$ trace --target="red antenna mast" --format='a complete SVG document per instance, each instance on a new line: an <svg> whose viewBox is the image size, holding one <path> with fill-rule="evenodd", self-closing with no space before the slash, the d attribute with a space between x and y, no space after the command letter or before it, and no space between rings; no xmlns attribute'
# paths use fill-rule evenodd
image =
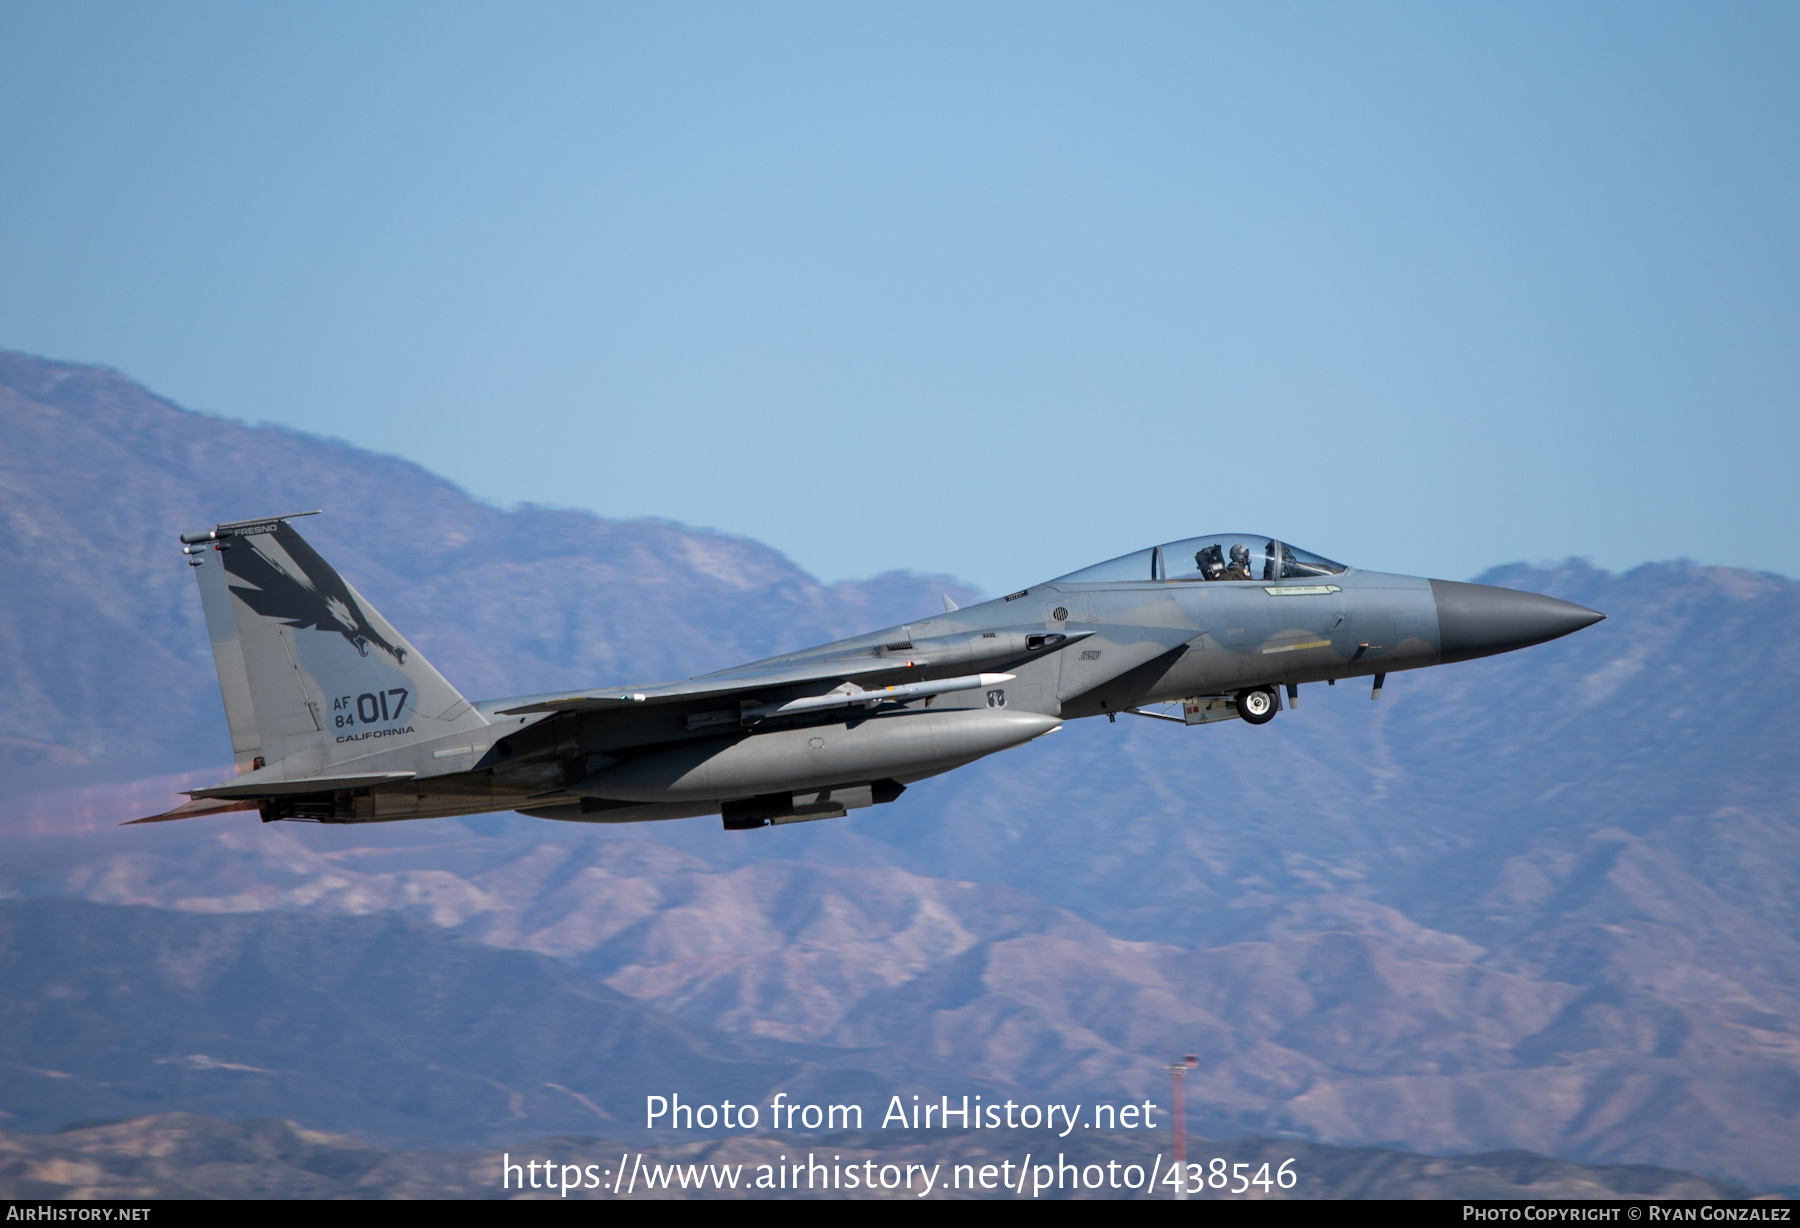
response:
<svg viewBox="0 0 1800 1228"><path fill-rule="evenodd" d="M1197 1066L1197 1055L1185 1055L1182 1061L1169 1066L1172 1082L1173 1138L1175 1171L1177 1175L1175 1199L1187 1200L1185 1113L1184 1083L1186 1070Z"/></svg>

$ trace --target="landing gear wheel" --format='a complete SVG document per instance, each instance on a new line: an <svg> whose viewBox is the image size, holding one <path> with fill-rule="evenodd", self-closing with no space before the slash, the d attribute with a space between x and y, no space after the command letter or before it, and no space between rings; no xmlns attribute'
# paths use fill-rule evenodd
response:
<svg viewBox="0 0 1800 1228"><path fill-rule="evenodd" d="M1254 725L1260 725L1272 720L1278 710L1278 702L1274 689L1267 687L1255 687L1238 692L1235 697L1238 713L1245 722Z"/></svg>

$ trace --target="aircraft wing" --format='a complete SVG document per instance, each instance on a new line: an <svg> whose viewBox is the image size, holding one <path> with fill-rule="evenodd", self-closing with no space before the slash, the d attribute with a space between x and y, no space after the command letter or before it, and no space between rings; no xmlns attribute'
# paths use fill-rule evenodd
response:
<svg viewBox="0 0 1800 1228"><path fill-rule="evenodd" d="M876 674L901 673L931 664L923 658L874 657L861 653L854 657L812 660L754 667L643 688L598 689L535 699L497 710L498 716L630 708L640 705L690 701L816 683L834 683Z"/></svg>

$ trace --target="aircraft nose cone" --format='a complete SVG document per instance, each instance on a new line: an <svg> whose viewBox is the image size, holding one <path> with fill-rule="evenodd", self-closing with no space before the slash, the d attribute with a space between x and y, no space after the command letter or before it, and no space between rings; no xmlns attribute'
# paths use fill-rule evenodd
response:
<svg viewBox="0 0 1800 1228"><path fill-rule="evenodd" d="M1437 610L1443 663L1462 661L1519 649L1564 636L1602 620L1605 615L1576 604L1540 594L1485 585L1431 579L1431 584Z"/></svg>

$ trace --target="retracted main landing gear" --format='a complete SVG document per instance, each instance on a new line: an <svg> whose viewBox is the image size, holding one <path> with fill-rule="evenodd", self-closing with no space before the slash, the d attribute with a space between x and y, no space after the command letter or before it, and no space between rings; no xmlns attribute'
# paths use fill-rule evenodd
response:
<svg viewBox="0 0 1800 1228"><path fill-rule="evenodd" d="M1234 697L1239 717L1247 723L1254 725L1264 724L1273 719L1280 707L1276 692L1272 687L1260 686L1238 691Z"/></svg>

